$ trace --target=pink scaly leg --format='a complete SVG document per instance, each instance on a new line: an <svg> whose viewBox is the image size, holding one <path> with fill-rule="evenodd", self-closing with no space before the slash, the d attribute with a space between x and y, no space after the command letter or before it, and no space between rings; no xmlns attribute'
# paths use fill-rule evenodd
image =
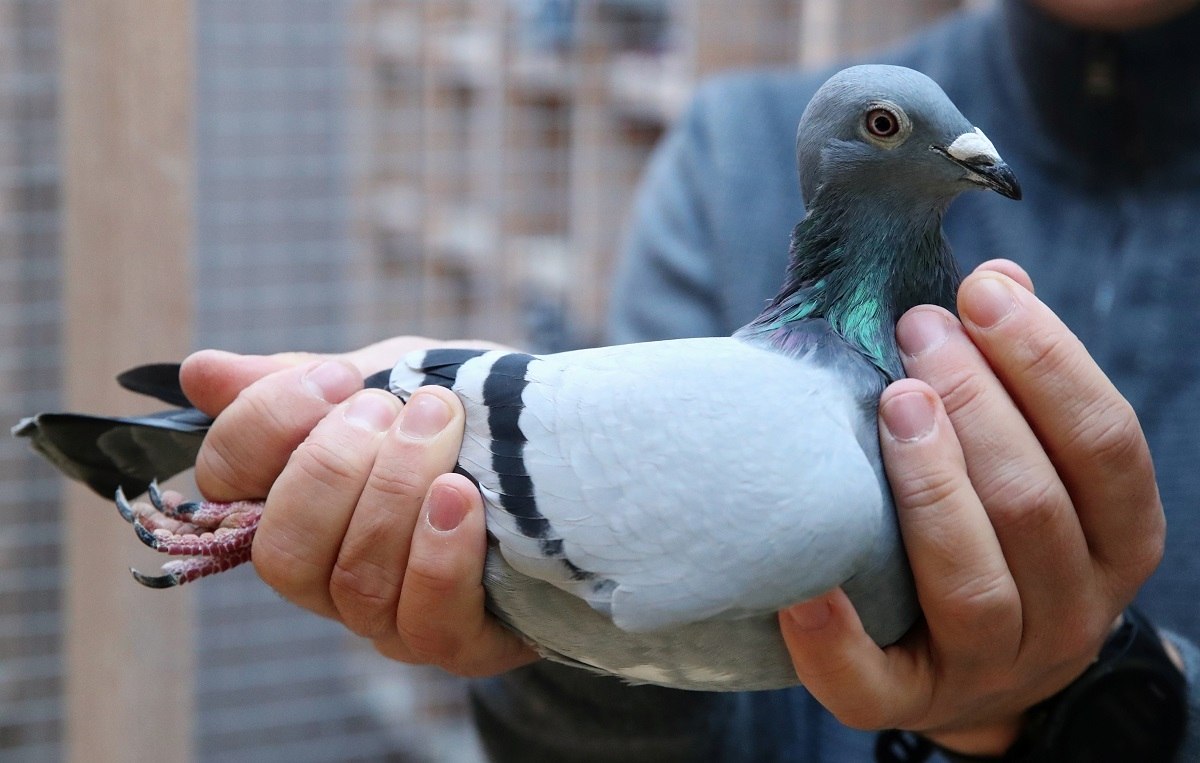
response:
<svg viewBox="0 0 1200 763"><path fill-rule="evenodd" d="M160 492L156 483L148 489L149 504L142 502L130 504L121 490L116 491L116 504L121 516L132 524L139 539L148 546L168 555L191 555L192 559L170 562L163 566L163 575L147 576L132 569L135 580L144 585L157 588L172 587L233 568L250 560L250 549L263 509L262 501L242 501L223 503L184 501L182 495L174 491Z"/></svg>

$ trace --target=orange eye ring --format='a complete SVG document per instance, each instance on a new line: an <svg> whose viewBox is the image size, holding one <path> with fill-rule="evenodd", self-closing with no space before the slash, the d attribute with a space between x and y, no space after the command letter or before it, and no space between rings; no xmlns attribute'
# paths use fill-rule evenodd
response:
<svg viewBox="0 0 1200 763"><path fill-rule="evenodd" d="M864 119L864 127L870 135L880 138L887 139L896 135L901 130L901 119L889 109L877 107L867 112Z"/></svg>

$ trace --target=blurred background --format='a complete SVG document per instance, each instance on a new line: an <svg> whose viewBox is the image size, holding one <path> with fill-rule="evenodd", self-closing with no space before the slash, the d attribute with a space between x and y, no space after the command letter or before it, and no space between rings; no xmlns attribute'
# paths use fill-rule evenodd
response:
<svg viewBox="0 0 1200 763"><path fill-rule="evenodd" d="M702 77L733 67L817 65L887 43L965 2L942 0L273 0L0 0L0 421L67 406L128 412L137 404L107 388L114 370L208 346L247 352L345 349L399 333L495 339L542 352L600 342L607 288L628 201L644 162ZM152 571L161 560L142 550L105 501L69 487L13 438L0 438L0 760L473 761L481 755L469 729L463 685L433 670L388 663L338 627L281 602L246 568L179 592L141 591L126 575L130 563Z"/></svg>

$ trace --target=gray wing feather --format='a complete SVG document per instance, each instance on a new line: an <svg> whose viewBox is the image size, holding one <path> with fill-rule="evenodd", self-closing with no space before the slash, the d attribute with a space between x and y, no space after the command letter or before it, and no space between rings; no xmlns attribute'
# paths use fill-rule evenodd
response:
<svg viewBox="0 0 1200 763"><path fill-rule="evenodd" d="M30 439L32 446L66 475L87 484L100 495L110 499L119 486L130 497L140 495L152 480L164 480L193 466L211 419L195 409L190 408L137 417L106 417L67 413L47 413L24 419L12 430L14 435Z"/></svg>
<svg viewBox="0 0 1200 763"><path fill-rule="evenodd" d="M890 508L879 481L877 468L861 443L864 413L833 372L728 339L700 339L600 348L533 359L527 366L520 417L521 455L543 523L524 521L506 509L502 475L496 474L493 437L482 392L490 367L502 353L488 353L463 364L452 387L468 404L467 429L461 464L479 483L487 504L489 528L511 567L582 597L629 632L650 630L709 617L738 617L765 612L820 593L849 580L871 549Z"/></svg>

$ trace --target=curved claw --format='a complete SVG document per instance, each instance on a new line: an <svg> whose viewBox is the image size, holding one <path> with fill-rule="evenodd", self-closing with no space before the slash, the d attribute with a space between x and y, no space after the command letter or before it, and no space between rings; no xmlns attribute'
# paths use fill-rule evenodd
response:
<svg viewBox="0 0 1200 763"><path fill-rule="evenodd" d="M126 521L132 524L136 521L135 515L121 487L118 487L115 494L115 500L116 506L121 517Z"/></svg>
<svg viewBox="0 0 1200 763"><path fill-rule="evenodd" d="M160 545L158 538L139 521L135 517L133 524L137 537L146 545L153 549L158 550Z"/></svg>
<svg viewBox="0 0 1200 763"><path fill-rule="evenodd" d="M155 509L159 512L175 518L187 518L200 508L200 503L196 501L191 501L180 503L174 506L169 506L166 502L156 479L147 486L148 498Z"/></svg>
<svg viewBox="0 0 1200 763"><path fill-rule="evenodd" d="M164 511L162 494L158 486L157 480L153 479L147 487L148 498L155 509L161 512Z"/></svg>
<svg viewBox="0 0 1200 763"><path fill-rule="evenodd" d="M171 572L156 576L148 576L130 567L130 571L135 581L144 586L150 588L161 589L175 587L182 583L182 574L178 572Z"/></svg>

